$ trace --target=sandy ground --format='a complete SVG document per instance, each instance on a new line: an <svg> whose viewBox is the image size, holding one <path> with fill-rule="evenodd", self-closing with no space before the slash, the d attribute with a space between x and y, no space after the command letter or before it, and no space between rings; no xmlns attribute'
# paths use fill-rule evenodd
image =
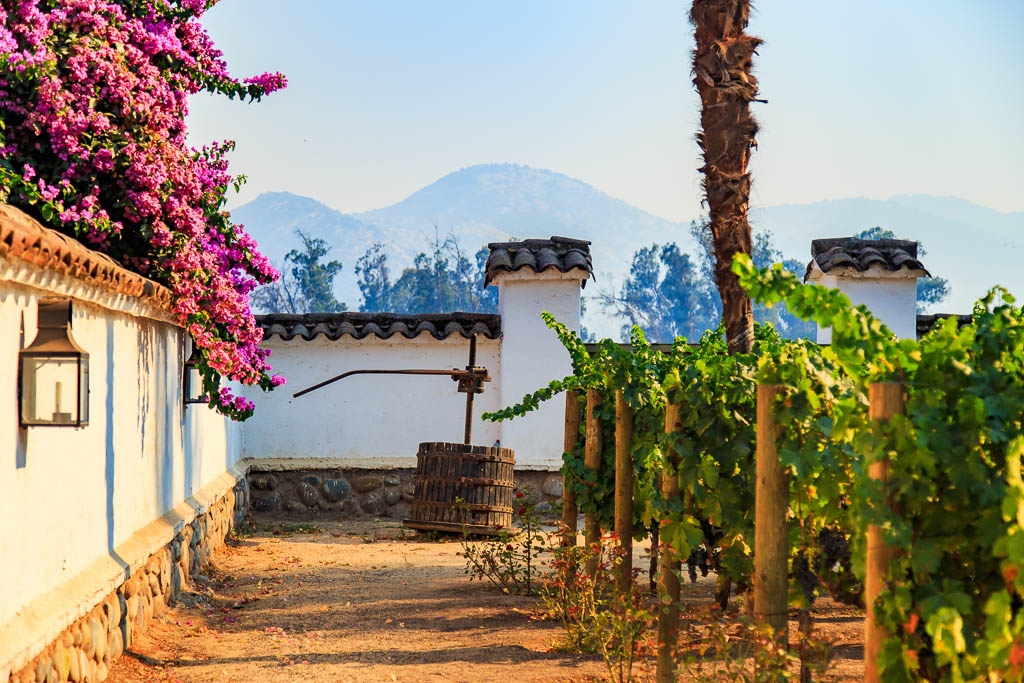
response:
<svg viewBox="0 0 1024 683"><path fill-rule="evenodd" d="M111 669L108 681L115 683L134 681L262 681L458 681L575 682L607 680L607 670L600 656L569 655L554 649L563 634L559 623L544 619L536 598L507 595L465 575L460 543L426 539L394 522L320 522L315 525L277 522L258 523L254 534L233 540L215 556L212 567L173 608L155 619L147 631ZM861 612L824 602L814 611L819 630L835 643L830 671L822 680L861 680ZM713 589L711 578L685 588L688 600L707 601ZM653 680L653 663L641 662L636 680Z"/></svg>

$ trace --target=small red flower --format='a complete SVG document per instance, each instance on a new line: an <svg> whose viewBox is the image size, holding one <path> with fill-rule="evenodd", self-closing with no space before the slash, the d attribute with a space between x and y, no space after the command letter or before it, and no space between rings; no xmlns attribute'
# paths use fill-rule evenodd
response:
<svg viewBox="0 0 1024 683"><path fill-rule="evenodd" d="M1011 648L1009 655L1009 664L1016 669L1021 668L1024 663L1024 647L1015 642Z"/></svg>

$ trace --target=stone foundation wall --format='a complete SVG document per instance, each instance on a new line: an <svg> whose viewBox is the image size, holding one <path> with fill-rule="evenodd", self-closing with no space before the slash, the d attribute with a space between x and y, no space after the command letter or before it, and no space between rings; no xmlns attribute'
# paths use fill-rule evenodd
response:
<svg viewBox="0 0 1024 683"><path fill-rule="evenodd" d="M89 682L105 680L111 662L130 647L136 635L144 631L154 616L158 615L175 602L182 587L188 585L191 577L207 567L212 554L223 545L226 537L248 508L247 482L242 478L237 485L200 516L187 525L162 549L150 556L147 562L86 615L66 629L57 640L32 659L30 663L11 675L10 683L47 683L63 681Z"/></svg>
<svg viewBox="0 0 1024 683"><path fill-rule="evenodd" d="M308 468L290 469L277 463L273 468L264 468L256 460L250 467L248 480L251 491L251 511L261 516L288 515L303 518L361 519L386 517L400 520L408 517L414 494L414 468L381 470L346 468ZM528 471L515 471L516 489L525 491L536 500L541 517L553 517L562 494L562 478L558 472Z"/></svg>

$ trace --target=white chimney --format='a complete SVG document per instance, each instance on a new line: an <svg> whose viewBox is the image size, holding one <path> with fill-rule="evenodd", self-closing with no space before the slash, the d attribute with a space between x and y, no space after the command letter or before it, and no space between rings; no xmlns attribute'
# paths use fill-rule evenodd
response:
<svg viewBox="0 0 1024 683"><path fill-rule="evenodd" d="M916 278L930 276L918 258L918 245L914 241L890 239L870 240L850 238L812 240L812 257L804 281L840 290L856 305L865 305L871 313L900 338L917 338ZM831 328L818 328L817 343L831 344Z"/></svg>
<svg viewBox="0 0 1024 683"><path fill-rule="evenodd" d="M540 316L546 310L573 331L580 332L581 289L593 271L588 241L557 237L547 239L531 239L520 242L492 243L486 267L486 284L498 286L501 321L501 366L500 403L502 407L518 404L524 396L572 373L569 355L552 330L548 329ZM517 469L558 469L562 463L562 435L564 428L564 404L560 401L549 401L525 416L501 423L501 446L515 450Z"/></svg>

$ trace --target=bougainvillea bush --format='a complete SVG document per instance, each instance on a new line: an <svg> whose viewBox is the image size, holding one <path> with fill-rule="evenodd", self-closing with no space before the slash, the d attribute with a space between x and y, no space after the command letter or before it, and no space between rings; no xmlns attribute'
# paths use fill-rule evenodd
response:
<svg viewBox="0 0 1024 683"><path fill-rule="evenodd" d="M259 348L262 335L249 309L249 292L279 275L223 209L228 189L241 183L229 175L225 155L233 146L227 141L195 149L186 144L187 97L203 90L252 101L287 84L282 74L265 74L240 81L229 76L225 62L198 20L217 0L5 0L0 5L0 199L20 208L46 225L74 237L136 271L168 286L174 293L174 314L194 340L205 389L213 407L238 420L252 415L253 403L220 386L223 378L268 389L285 381L270 373L266 351Z"/></svg>

